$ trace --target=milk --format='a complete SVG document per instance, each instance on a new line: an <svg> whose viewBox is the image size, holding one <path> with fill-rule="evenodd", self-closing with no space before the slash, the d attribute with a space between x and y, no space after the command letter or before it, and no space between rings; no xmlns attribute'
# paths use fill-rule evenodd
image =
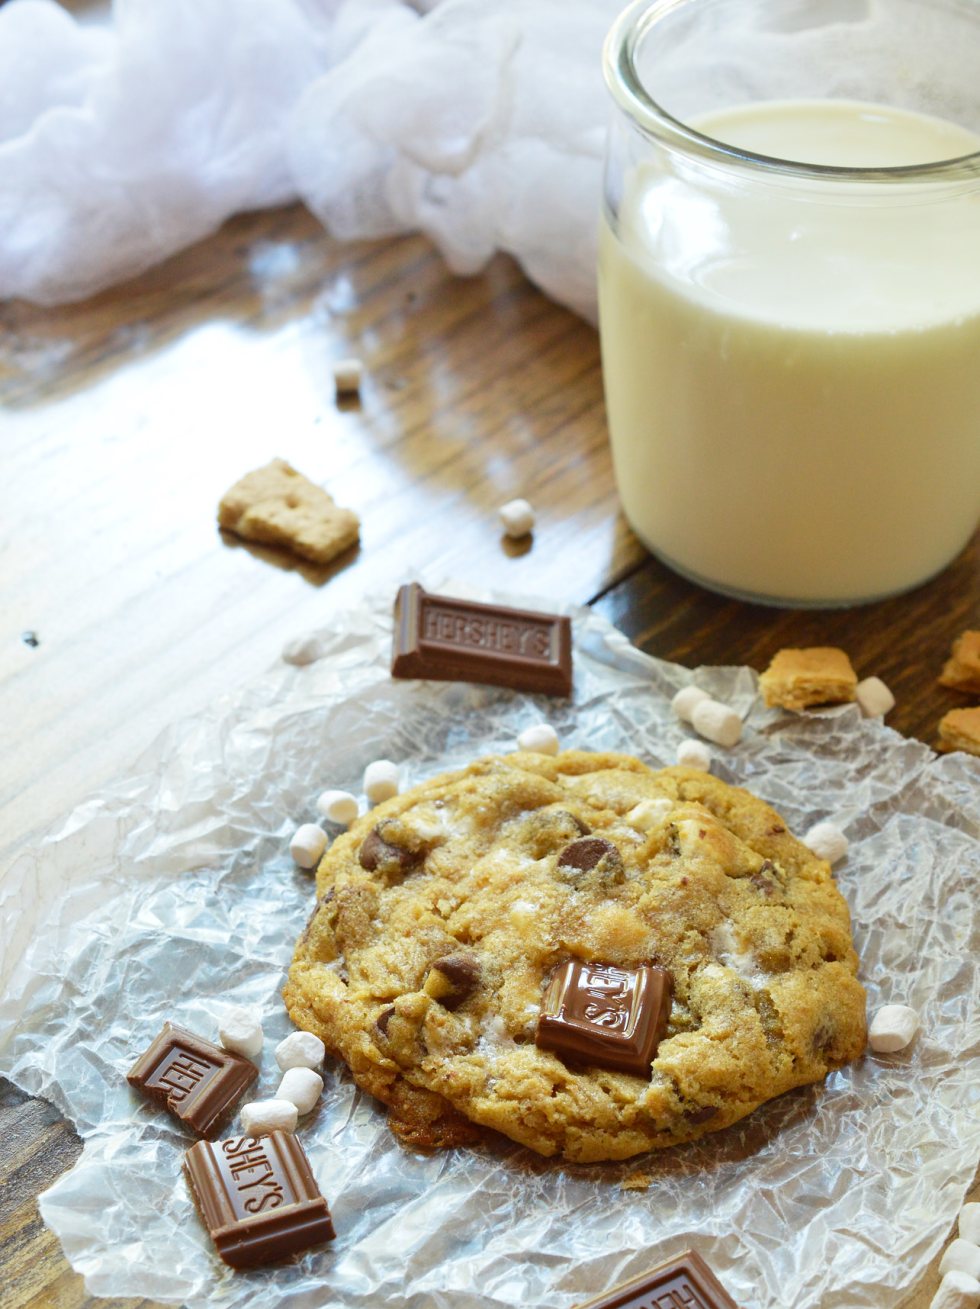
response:
<svg viewBox="0 0 980 1309"><path fill-rule="evenodd" d="M850 183L843 203L840 184L780 177L746 186L675 155L670 167L643 164L626 176L616 235L605 218L600 232L599 295L604 378L617 482L627 516L646 546L691 576L736 593L804 603L851 602L895 592L925 580L955 556L972 534L980 514L980 198L924 185ZM802 162L866 168L935 162L980 150L980 138L953 124L910 112L845 100L754 104L703 117L693 125L702 133L750 151Z"/></svg>

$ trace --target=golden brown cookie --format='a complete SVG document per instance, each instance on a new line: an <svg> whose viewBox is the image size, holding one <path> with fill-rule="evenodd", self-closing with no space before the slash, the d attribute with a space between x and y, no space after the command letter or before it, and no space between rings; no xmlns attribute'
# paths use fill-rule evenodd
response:
<svg viewBox="0 0 980 1309"><path fill-rule="evenodd" d="M814 647L803 649L785 649L778 651L758 681L767 707L778 706L797 711L816 705L854 701L857 676L845 652L835 647Z"/></svg>
<svg viewBox="0 0 980 1309"><path fill-rule="evenodd" d="M980 631L966 630L953 643L950 657L945 664L938 680L942 685L963 691L980 693Z"/></svg>
<svg viewBox="0 0 980 1309"><path fill-rule="evenodd" d="M220 526L248 540L281 547L318 564L326 564L358 540L359 520L352 511L337 506L328 493L279 458L246 475L231 487L219 503L218 520Z"/></svg>
<svg viewBox="0 0 980 1309"><path fill-rule="evenodd" d="M763 802L702 772L677 767L655 772L628 756L569 751L553 757L527 752L483 759L383 803L336 840L319 865L316 906L296 949L284 995L293 1022L315 1033L349 1065L359 1085L389 1105L391 1128L412 1145L427 1147L473 1141L482 1127L495 1129L541 1153L581 1161L620 1159L726 1127L785 1090L815 1081L863 1052L866 1006L850 935L848 911L827 865L791 836L779 815ZM643 1074L563 1057L536 1044L541 1006L554 979L571 960L621 970L665 969L672 983L667 1029ZM635 806L662 796L664 817L643 831Z"/></svg>
<svg viewBox="0 0 980 1309"><path fill-rule="evenodd" d="M942 719L939 725L940 749L947 751L958 750L980 756L980 706L950 710Z"/></svg>

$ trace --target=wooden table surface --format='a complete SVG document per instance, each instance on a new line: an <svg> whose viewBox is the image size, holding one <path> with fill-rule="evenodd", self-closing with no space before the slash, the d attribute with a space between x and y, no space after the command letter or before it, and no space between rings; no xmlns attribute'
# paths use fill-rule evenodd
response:
<svg viewBox="0 0 980 1309"><path fill-rule="evenodd" d="M290 636L327 622L367 589L393 587L408 568L430 567L461 579L591 603L651 653L687 664L748 663L760 669L780 645L840 644L863 674L882 675L899 697L890 724L931 744L942 712L965 700L934 682L953 635L980 622L980 543L977 539L943 575L911 595L863 609L820 613L769 610L719 598L686 583L645 555L618 510L608 454L596 336L588 326L542 298L503 257L474 280L455 280L421 239L343 246L331 242L304 209L294 208L234 219L218 235L125 286L80 305L45 312L18 302L0 306L0 394L4 475L0 487L0 873L61 814L127 766L160 729L267 667ZM0 1081L0 1300L6 1309L122 1305L89 1298L37 1216L35 1197L78 1157L81 1142L54 1110ZM277 455L287 458L362 516L361 548L324 571L221 537L213 521L217 499L237 476ZM495 508L514 495L526 495L539 510L533 542L516 545L501 538ZM334 403L330 361L352 353L364 358L368 375L360 403ZM937 1284L934 1270L909 1294L908 1309L925 1309Z"/></svg>

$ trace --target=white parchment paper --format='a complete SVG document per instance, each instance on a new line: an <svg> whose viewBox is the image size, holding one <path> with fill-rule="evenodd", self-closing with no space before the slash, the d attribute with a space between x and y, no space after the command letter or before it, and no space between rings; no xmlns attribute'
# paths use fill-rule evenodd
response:
<svg viewBox="0 0 980 1309"><path fill-rule="evenodd" d="M69 1115L86 1141L82 1158L41 1200L41 1211L94 1295L147 1297L194 1306L398 1306L407 1309L565 1309L691 1245L707 1258L743 1309L884 1309L897 1305L939 1247L972 1177L980 1150L980 1008L978 1004L980 763L960 754L941 758L848 707L803 718L762 709L750 669L699 669L693 680L734 704L748 721L740 746L719 754L714 771L772 801L797 833L828 815L845 827L852 849L836 874L852 910L869 1002L907 1001L923 1014L923 1030L909 1053L868 1057L818 1086L784 1096L726 1132L624 1165L565 1167L505 1143L426 1156L405 1151L388 1133L383 1111L329 1060L322 1106L299 1130L334 1216L338 1240L294 1265L234 1275L217 1263L194 1212L179 1169L190 1140L172 1119L128 1090L124 1073L168 1017L213 1038L223 1008L242 1004L262 1008L267 1038L257 1094L271 1094L277 1082L273 1045L290 1028L278 995L291 949L313 903L312 879L294 868L285 847L296 822L314 818L314 798L326 785L357 789L364 764L381 755L402 762L407 784L513 744L518 729L544 716L569 747L628 750L654 765L670 764L685 730L670 714L669 695L692 678L688 670L643 656L589 610L575 610L575 695L571 703L464 685L393 682L388 675L392 597L385 595L318 635L322 657L305 668L282 664L199 719L168 730L123 779L75 811L37 850L24 854L0 883L0 1071ZM651 1181L647 1190L624 1190L621 1182L641 1170Z"/></svg>

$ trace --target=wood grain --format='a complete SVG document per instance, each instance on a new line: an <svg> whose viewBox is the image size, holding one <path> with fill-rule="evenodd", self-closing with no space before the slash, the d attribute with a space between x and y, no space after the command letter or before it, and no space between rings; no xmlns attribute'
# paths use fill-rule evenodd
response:
<svg viewBox="0 0 980 1309"><path fill-rule="evenodd" d="M641 551L618 511L607 448L596 338L592 330L539 295L504 258L475 280L454 280L421 239L338 247L300 207L237 218L210 239L129 284L82 304L46 312L18 303L0 306L0 396L5 478L0 479L0 872L58 816L128 765L159 729L261 671L295 633L326 624L368 589L391 589L411 570L428 569L473 582L591 602L655 655L687 663L746 662L762 667L779 644L839 643L850 651L861 672L883 675L900 699L891 724L930 742L939 714L959 699L933 682L952 635L978 620L978 542L944 576L909 596L866 609L823 614L759 609L708 595L671 574ZM0 1082L0 1266L3 1309L91 1309L111 1303L89 1298L37 1216L35 1196L78 1157L79 1138L51 1108ZM362 547L325 571L220 536L213 521L217 499L238 475L277 454L289 459L363 517ZM500 536L495 507L518 493L533 499L539 514L533 541L519 546ZM329 364L348 353L364 358L368 375L360 404L336 405ZM925 1309L936 1284L931 1273L908 1301L908 1309Z"/></svg>
<svg viewBox="0 0 980 1309"><path fill-rule="evenodd" d="M0 1195L5 1200L0 1211L0 1267L2 1274L0 1301L6 1309L77 1309L97 1303L101 1309L156 1309L149 1301L94 1299L86 1295L82 1280L70 1270L56 1237L42 1224L34 1198L75 1162L83 1145L74 1130L46 1101L29 1097L0 1077Z"/></svg>
<svg viewBox="0 0 980 1309"><path fill-rule="evenodd" d="M0 612L0 866L56 817L134 758L161 728L268 666L290 635L323 624L370 589L391 589L411 571L587 600L644 556L615 507L594 331L532 290L509 260L498 259L481 279L453 280L422 240L339 247L298 207L234 220L211 239L124 288L80 305L45 313L19 303L0 308L0 383L6 475L2 486L4 603ZM217 533L217 499L242 473L278 455L286 458L363 518L361 547L325 571ZM520 493L538 508L538 529L525 547L502 538L495 509ZM332 393L331 360L353 353L363 357L368 372L361 403L337 406ZM26 631L37 632L37 648L21 642Z"/></svg>
<svg viewBox="0 0 980 1309"><path fill-rule="evenodd" d="M896 696L896 706L886 719L889 727L936 747L938 721L947 710L976 702L976 698L942 687L936 681L955 637L966 628L980 628L980 532L944 573L916 591L861 608L815 611L770 608L727 599L694 586L652 558L596 600L595 608L623 631L645 652L692 667L716 664L749 665L761 672L778 649L788 646L836 645L847 651L860 678L874 675L884 680Z"/></svg>

